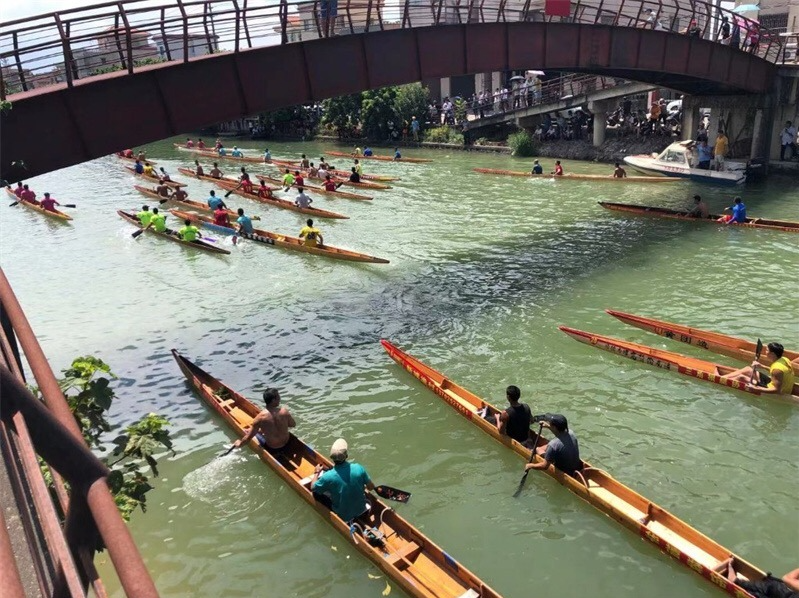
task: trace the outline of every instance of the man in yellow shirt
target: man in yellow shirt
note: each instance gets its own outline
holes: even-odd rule
[[[148,177],[154,178],[158,178],[155,172],[153,167],[149,162],[145,162],[143,169],[143,174]]]
[[[152,215],[149,226],[152,226],[156,232],[166,232],[166,216],[160,213],[158,208],[153,208]]]
[[[308,219],[306,222],[306,226],[302,228],[299,234],[299,238],[304,239],[304,245],[312,247],[321,247],[323,244],[323,238],[320,230],[314,227],[313,219]]]
[[[139,222],[142,227],[147,227],[150,223],[152,218],[152,214],[149,210],[149,205],[143,205],[141,211],[135,215],[138,218]]]
[[[181,239],[188,242],[192,242],[196,240],[200,237],[199,230],[197,227],[193,226],[191,220],[187,219],[184,222],[185,226],[178,231],[178,234]]]
[[[717,171],[724,171],[725,169],[724,159],[728,151],[729,142],[727,136],[720,130],[715,141],[714,152],[714,162]]]
[[[772,342],[767,345],[767,359],[771,364],[768,375],[757,368],[766,368],[763,364],[756,360],[749,366],[732,372],[722,377],[723,378],[746,382],[749,388],[757,389],[761,393],[786,395],[791,396],[796,381],[793,369],[793,363],[784,356],[784,348],[782,344],[776,342]]]

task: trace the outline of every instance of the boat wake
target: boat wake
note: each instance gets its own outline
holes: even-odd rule
[[[183,479],[182,490],[192,499],[212,505],[227,515],[232,515],[241,511],[242,507],[242,502],[238,496],[243,483],[241,464],[247,461],[246,456],[239,453],[232,453],[223,457],[217,458],[205,465],[188,473]]]

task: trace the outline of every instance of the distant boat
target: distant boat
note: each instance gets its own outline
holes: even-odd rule
[[[744,183],[746,179],[747,164],[742,162],[725,161],[725,171],[706,170],[693,167],[694,161],[691,149],[695,142],[690,140],[673,143],[659,154],[627,156],[623,159],[625,163],[636,170],[648,175],[657,174],[672,177],[685,178],[701,182],[720,185],[736,185]]]

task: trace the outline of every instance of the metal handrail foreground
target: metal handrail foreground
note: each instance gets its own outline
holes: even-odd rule
[[[129,597],[158,598],[158,593],[126,525],[119,512],[106,482],[108,470],[90,451],[83,438],[56,379],[5,275],[0,268],[0,302],[2,326],[0,337],[0,366],[3,401],[0,405],[0,443],[17,456],[9,470],[17,489],[22,487],[34,498],[30,509],[36,518],[35,527],[42,530],[44,546],[42,552],[50,557],[54,571],[41,567],[37,570],[38,584],[45,595],[84,597],[86,584],[90,583],[98,598],[106,597],[105,591],[92,562],[99,538],[105,546],[123,589]],[[35,398],[26,387],[17,347],[18,341],[44,401]],[[39,467],[37,455],[59,474],[54,476],[56,500],[50,495]],[[12,564],[7,561],[6,551],[0,550],[0,571],[3,579],[13,580]],[[67,497],[60,476],[70,484],[71,494]],[[33,532],[28,532],[28,541],[33,543]],[[5,541],[0,533],[0,549]]]
[[[120,69],[132,74],[155,63],[187,62],[199,55],[244,50],[330,36],[383,30],[471,23],[557,22],[640,28],[692,35],[712,42],[718,38],[723,19],[738,30],[748,52],[773,62],[780,60],[782,41],[777,34],[749,19],[705,1],[623,0],[610,9],[600,0],[572,0],[568,17],[546,15],[543,0],[429,0],[421,4],[416,0],[338,0],[336,16],[331,13],[334,0],[282,0],[268,5],[242,0],[172,0],[153,7],[150,0],[123,0],[0,23],[0,94],[3,98],[49,85],[73,86],[75,82]]]

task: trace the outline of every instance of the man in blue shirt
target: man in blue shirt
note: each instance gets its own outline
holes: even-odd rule
[[[135,161],[134,169],[137,175],[138,174],[143,174],[144,170],[143,166],[139,160]]]
[[[531,174],[535,175],[539,175],[543,174],[543,169],[539,162],[540,161],[536,159],[532,168]]]
[[[215,210],[221,207],[227,209],[222,199],[216,196],[215,191],[212,190],[208,199],[207,200],[208,205],[211,210]]]
[[[271,162],[272,158],[270,150],[267,147],[264,152],[264,157],[263,155],[264,162]]]
[[[698,163],[697,168],[707,170],[709,170],[712,157],[711,150],[707,144],[707,142],[703,140],[700,143],[697,149],[698,153]]]
[[[328,496],[332,503],[332,510],[347,523],[367,511],[365,490],[372,491],[375,487],[365,469],[357,463],[348,463],[348,446],[346,441],[340,438],[336,440],[331,448],[330,457],[334,463],[334,468],[323,472],[323,465],[317,465],[311,483],[313,493]]]
[[[243,153],[239,150],[237,146],[234,146],[233,150],[231,154],[234,157],[243,157]]]
[[[243,208],[239,208],[237,211],[238,217],[236,221],[238,225],[238,232],[241,234],[253,234],[254,231],[251,219],[245,215]]]
[[[394,160],[400,160],[402,157],[400,152],[398,148],[395,148],[394,156]]]
[[[218,155],[221,156],[225,156],[226,154],[226,149],[222,146],[221,145],[218,149]]]
[[[746,208],[740,197],[735,197],[733,205],[725,208],[724,212],[731,211],[733,216],[725,222],[728,224],[735,223],[744,223],[747,221]]]
[[[363,156],[368,157],[373,155],[373,152],[370,147],[365,147],[363,151]]]
[[[416,118],[416,116],[412,116],[411,127],[412,132],[414,141],[418,142],[419,140],[420,123]]]

